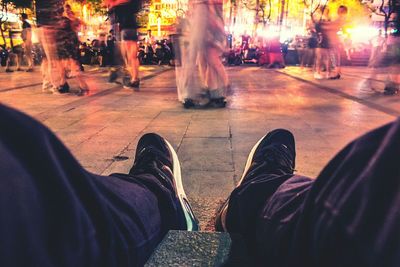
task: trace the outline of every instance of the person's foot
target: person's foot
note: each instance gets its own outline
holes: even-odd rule
[[[124,88],[131,89],[136,90],[134,91],[138,91],[140,86],[140,80],[139,79],[132,81],[128,81],[124,82]]]
[[[183,187],[181,175],[181,169],[178,157],[171,144],[166,140],[160,136],[154,133],[149,133],[142,136],[138,142],[134,163],[134,164],[129,173],[133,175],[144,173],[151,173],[160,179],[160,183],[167,188],[175,192],[175,194],[178,198],[180,207],[181,207],[185,218],[187,229],[185,230],[192,231],[199,230],[198,222],[190,206]]]
[[[89,89],[87,88],[81,88],[81,86],[76,94],[77,96],[81,96],[88,95],[89,93]]]
[[[187,98],[185,99],[184,100],[183,105],[185,109],[187,109],[195,107],[195,103],[194,103],[193,99]]]
[[[42,92],[45,93],[49,94],[53,94],[54,90],[55,92],[56,90],[50,82],[46,81],[45,80],[42,84]]]
[[[218,108],[222,108],[226,107],[227,102],[225,98],[223,97],[219,97],[221,98],[216,98],[210,99],[210,105],[213,107]]]
[[[26,68],[26,72],[33,72],[34,71],[32,67],[27,69]]]
[[[249,154],[242,176],[236,187],[248,182],[258,175],[260,170],[264,173],[270,173],[293,174],[295,166],[295,142],[293,134],[290,131],[282,129],[277,129],[270,132],[256,143]],[[215,227],[217,231],[228,231],[226,223],[226,218],[229,202],[228,198],[219,210],[216,218]]]
[[[16,71],[22,71],[22,69],[21,68],[17,68]]]
[[[10,69],[6,69],[5,72],[10,73],[14,72],[14,71]]]
[[[62,94],[67,93],[71,90],[69,90],[70,88],[68,84],[68,83],[65,83],[58,88],[58,92]]]
[[[339,75],[338,73],[337,75],[329,77],[330,80],[334,80],[342,78],[341,77],[340,73]]]
[[[390,84],[385,85],[384,91],[384,95],[394,95],[398,93],[399,93],[399,89],[397,85],[393,83],[388,83]]]

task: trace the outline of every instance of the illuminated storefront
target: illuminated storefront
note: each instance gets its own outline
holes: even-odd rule
[[[176,21],[177,16],[184,14],[187,7],[187,1],[169,0],[154,0],[149,8],[148,22],[148,26],[147,28],[151,30],[155,36],[160,37],[166,37],[175,31],[174,25]]]

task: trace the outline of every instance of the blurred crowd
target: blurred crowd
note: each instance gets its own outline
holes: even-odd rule
[[[367,86],[373,88],[372,81],[379,75],[385,75],[385,94],[394,94],[398,92],[399,82],[398,72],[400,39],[390,32],[385,32],[381,29],[364,47],[356,49],[345,29],[351,23],[346,6],[342,5],[333,11],[324,5],[315,11],[307,28],[307,36],[298,36],[285,40],[278,34],[255,36],[245,32],[239,37],[226,33],[221,19],[222,31],[214,30],[213,34],[218,33],[219,37],[225,38],[217,54],[223,65],[255,64],[269,68],[283,68],[287,65],[298,65],[302,68],[311,67],[316,80],[341,79],[341,65],[361,64],[370,67],[371,73]],[[69,87],[64,77],[75,76],[79,81],[79,93],[86,93],[89,89],[83,78],[84,65],[98,65],[102,67],[115,67],[123,65],[120,54],[121,29],[114,27],[122,24],[115,20],[135,14],[141,9],[137,6],[130,8],[129,14],[116,8],[114,3],[121,2],[125,10],[130,0],[103,0],[109,11],[110,30],[91,39],[81,40],[77,34],[83,23],[74,13],[67,3],[51,16],[57,16],[56,24],[50,27],[40,27],[40,18],[38,22],[38,36],[42,34],[41,43],[32,43],[32,27],[25,14],[21,14],[22,31],[21,36],[23,44],[13,45],[12,39],[9,47],[0,47],[0,61],[6,72],[23,71],[33,71],[33,65],[41,65],[44,79],[44,90],[55,91],[54,85],[58,92],[69,92]],[[191,38],[178,33],[168,37],[156,38],[149,29],[146,35],[141,35],[136,31],[137,25],[126,25],[134,30],[135,40],[125,40],[134,42],[133,50],[135,62],[128,69],[137,69],[139,65],[159,65],[166,64],[173,66],[182,59],[182,55],[177,59],[177,53],[190,57],[191,50],[180,46],[178,38],[185,38],[186,42],[204,43],[199,36],[205,35],[200,31],[185,33],[196,37]],[[209,49],[205,49],[206,52],[197,52],[197,59],[191,60],[201,65],[200,55],[210,58],[214,57]],[[57,68],[53,68],[55,60],[49,66],[46,53],[57,54]],[[193,20],[193,12],[187,12],[186,18],[192,17],[190,23],[197,27]],[[138,71],[129,74],[134,78],[131,82],[138,81]],[[356,63],[354,57],[358,54],[365,61]],[[200,18],[198,25],[204,24],[204,18]],[[59,82],[53,81],[58,72]],[[211,33],[206,33],[205,40]],[[209,25],[210,30],[215,26]],[[212,38],[213,43],[218,39]]]

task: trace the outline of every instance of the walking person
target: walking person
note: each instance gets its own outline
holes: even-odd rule
[[[380,30],[378,36],[374,37],[371,41],[373,47],[368,67],[370,68],[369,76],[366,80],[364,86],[375,91],[378,87],[376,82],[383,79],[384,86],[383,90],[383,94],[388,95],[397,95],[400,91],[400,37],[393,35],[384,36]]]
[[[344,25],[345,27],[348,11],[347,7],[343,5],[340,5],[337,11],[337,19],[328,24],[328,36],[330,48],[329,49],[331,64],[333,68],[331,72],[328,75],[329,79],[340,79],[341,75],[341,52],[343,49],[343,45],[342,40],[338,37],[338,32],[343,30]]]
[[[198,106],[203,107],[225,107],[226,103],[225,98],[227,88],[229,85],[229,81],[220,57],[225,48],[226,37],[225,37],[222,13],[222,2],[210,0],[195,0],[190,3],[193,7],[192,11],[189,15],[190,26],[186,27],[191,31],[186,30],[187,48],[183,48],[182,51],[187,51],[187,55],[182,55],[182,64],[185,72],[184,76],[183,89],[179,94],[183,100],[184,107],[189,108]],[[200,79],[197,78],[197,72]]]
[[[62,68],[57,51],[57,44],[56,40],[58,29],[63,13],[64,0],[38,0],[40,1],[35,1],[39,39],[42,45],[44,52],[44,57],[41,68],[43,77],[43,84],[42,86],[43,92],[54,93],[69,93],[69,88],[63,83],[62,74]]]
[[[68,18],[67,16],[63,16],[60,20],[60,22],[57,28],[56,42],[57,44],[57,50],[61,72],[61,78],[60,76],[62,87],[66,89],[60,93],[70,92],[70,87],[66,80],[68,70],[71,74],[71,77],[75,77],[78,81],[79,85],[79,89],[75,93],[81,96],[89,93],[89,87],[85,80],[82,73],[78,59],[79,57],[78,55],[79,51],[78,45],[79,43],[77,34],[74,29],[73,21]]]
[[[21,37],[23,41],[24,51],[25,58],[27,59],[28,67],[26,71],[27,72],[31,72],[33,71],[33,67],[32,46],[32,27],[30,23],[27,20],[28,17],[26,13],[22,13],[21,15],[22,27]]]
[[[209,0],[207,4],[208,10],[207,28],[205,48],[199,51],[199,67],[204,86],[206,90],[206,95],[210,100],[211,103],[218,107],[225,107],[226,101],[225,102],[226,91],[229,85],[229,80],[221,60],[221,56],[226,47],[226,39],[223,18],[223,5],[222,1],[216,0]]]
[[[317,12],[313,15],[316,19],[319,15],[320,17],[315,24],[315,29],[317,37],[317,47],[315,50],[315,66],[314,79],[323,79],[328,77],[331,70],[331,64],[329,54],[330,42],[329,44],[328,30],[330,21],[329,20],[329,12],[326,7],[321,10],[321,16]],[[324,76],[323,72],[328,74]]]
[[[138,90],[140,85],[139,72],[138,45],[137,43],[138,39],[138,35],[137,31],[138,25],[136,21],[136,14],[141,10],[141,4],[140,0],[104,0],[104,5],[110,10],[108,11],[113,30],[117,37],[118,47],[122,57],[121,65],[124,65],[130,76],[123,78],[124,87]],[[111,71],[109,79],[110,82],[114,82],[118,77],[120,69],[116,69]],[[118,53],[117,49],[114,50]],[[119,55],[115,56],[119,58]]]

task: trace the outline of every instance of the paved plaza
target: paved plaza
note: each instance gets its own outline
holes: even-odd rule
[[[232,85],[228,98],[228,106],[224,109],[205,109],[185,110],[177,100],[174,68],[159,66],[144,66],[142,70],[142,85],[139,92],[125,89],[120,85],[107,83],[107,73],[105,69],[92,68],[86,71],[87,80],[94,88],[89,96],[43,94],[41,90],[41,76],[38,70],[32,73],[16,72],[11,74],[0,71],[0,102],[16,108],[36,118],[55,132],[85,168],[97,174],[109,174],[115,172],[127,172],[131,166],[137,141],[145,132],[157,132],[169,140],[177,150],[182,166],[184,186],[204,230],[213,230],[213,218],[217,207],[228,195],[240,177],[249,151],[256,141],[273,128],[286,128],[292,131],[296,137],[297,152],[296,169],[298,173],[315,177],[330,158],[352,139],[365,132],[390,121],[400,115],[400,96],[384,96],[379,90],[384,87],[381,79],[374,80],[377,90],[371,90],[364,84],[369,72],[368,68],[344,68],[342,80],[314,80],[311,70],[292,67],[280,70],[272,70],[253,66],[227,67]],[[70,83],[73,88],[76,82],[72,79]]]

